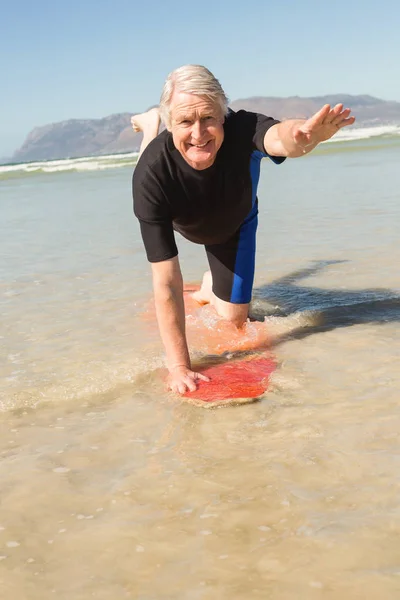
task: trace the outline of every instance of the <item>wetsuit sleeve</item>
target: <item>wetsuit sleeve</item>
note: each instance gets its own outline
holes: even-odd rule
[[[265,134],[270,127],[274,125],[279,123],[280,121],[264,115],[259,113],[255,113],[256,119],[256,126],[255,133],[253,137],[253,141],[254,147],[272,160],[276,164],[280,164],[284,161],[286,157],[281,157],[270,155],[265,151],[264,144],[264,138]]]
[[[172,258],[178,254],[168,202],[158,181],[149,168],[144,173],[139,171],[133,175],[133,196],[134,212],[139,221],[142,237],[146,252],[147,258],[149,262],[158,262]]]

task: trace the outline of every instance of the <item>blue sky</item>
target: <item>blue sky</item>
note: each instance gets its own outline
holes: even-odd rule
[[[370,94],[384,99],[400,101],[400,34],[400,3],[396,0],[355,0],[327,2],[323,0],[285,1],[254,0],[250,3],[237,0],[141,2],[122,0],[71,0],[67,2],[36,0],[5,1],[0,11],[1,92],[0,97],[0,157],[10,156],[33,127],[72,118],[98,118],[119,112],[139,112],[158,102],[162,84],[168,72],[185,63],[204,64],[218,77],[231,100],[255,95],[276,96],[309,96],[333,93]]]

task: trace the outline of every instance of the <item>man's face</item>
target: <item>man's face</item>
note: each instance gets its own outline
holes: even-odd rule
[[[190,166],[197,170],[204,170],[211,166],[214,162],[218,151],[223,143],[224,135],[223,125],[224,117],[219,106],[206,97],[189,94],[175,90],[172,97],[170,108],[171,124],[170,129],[175,147]]]

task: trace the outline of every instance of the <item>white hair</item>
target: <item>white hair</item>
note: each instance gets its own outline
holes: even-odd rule
[[[160,99],[159,112],[162,120],[168,129],[171,125],[170,110],[171,101],[174,90],[177,89],[181,92],[206,97],[219,107],[223,116],[227,115],[228,109],[228,99],[220,83],[206,67],[199,65],[185,65],[176,69],[169,74],[165,82]]]

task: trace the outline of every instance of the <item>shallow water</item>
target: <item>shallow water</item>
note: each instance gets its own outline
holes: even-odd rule
[[[258,404],[205,411],[165,393],[158,370],[164,358],[156,332],[142,317],[151,293],[149,276],[131,209],[129,168],[104,172],[37,175],[32,179],[2,181],[0,192],[3,212],[2,245],[6,259],[1,266],[3,348],[0,429],[0,581],[4,598],[42,600],[56,596],[62,599],[245,598],[298,599],[396,599],[400,592],[399,508],[400,346],[399,223],[400,147],[391,141],[387,146],[317,155],[278,166],[263,164],[254,311],[265,317],[271,351],[278,363],[271,388]],[[180,248],[186,281],[199,280],[205,265],[202,249],[181,241]]]

